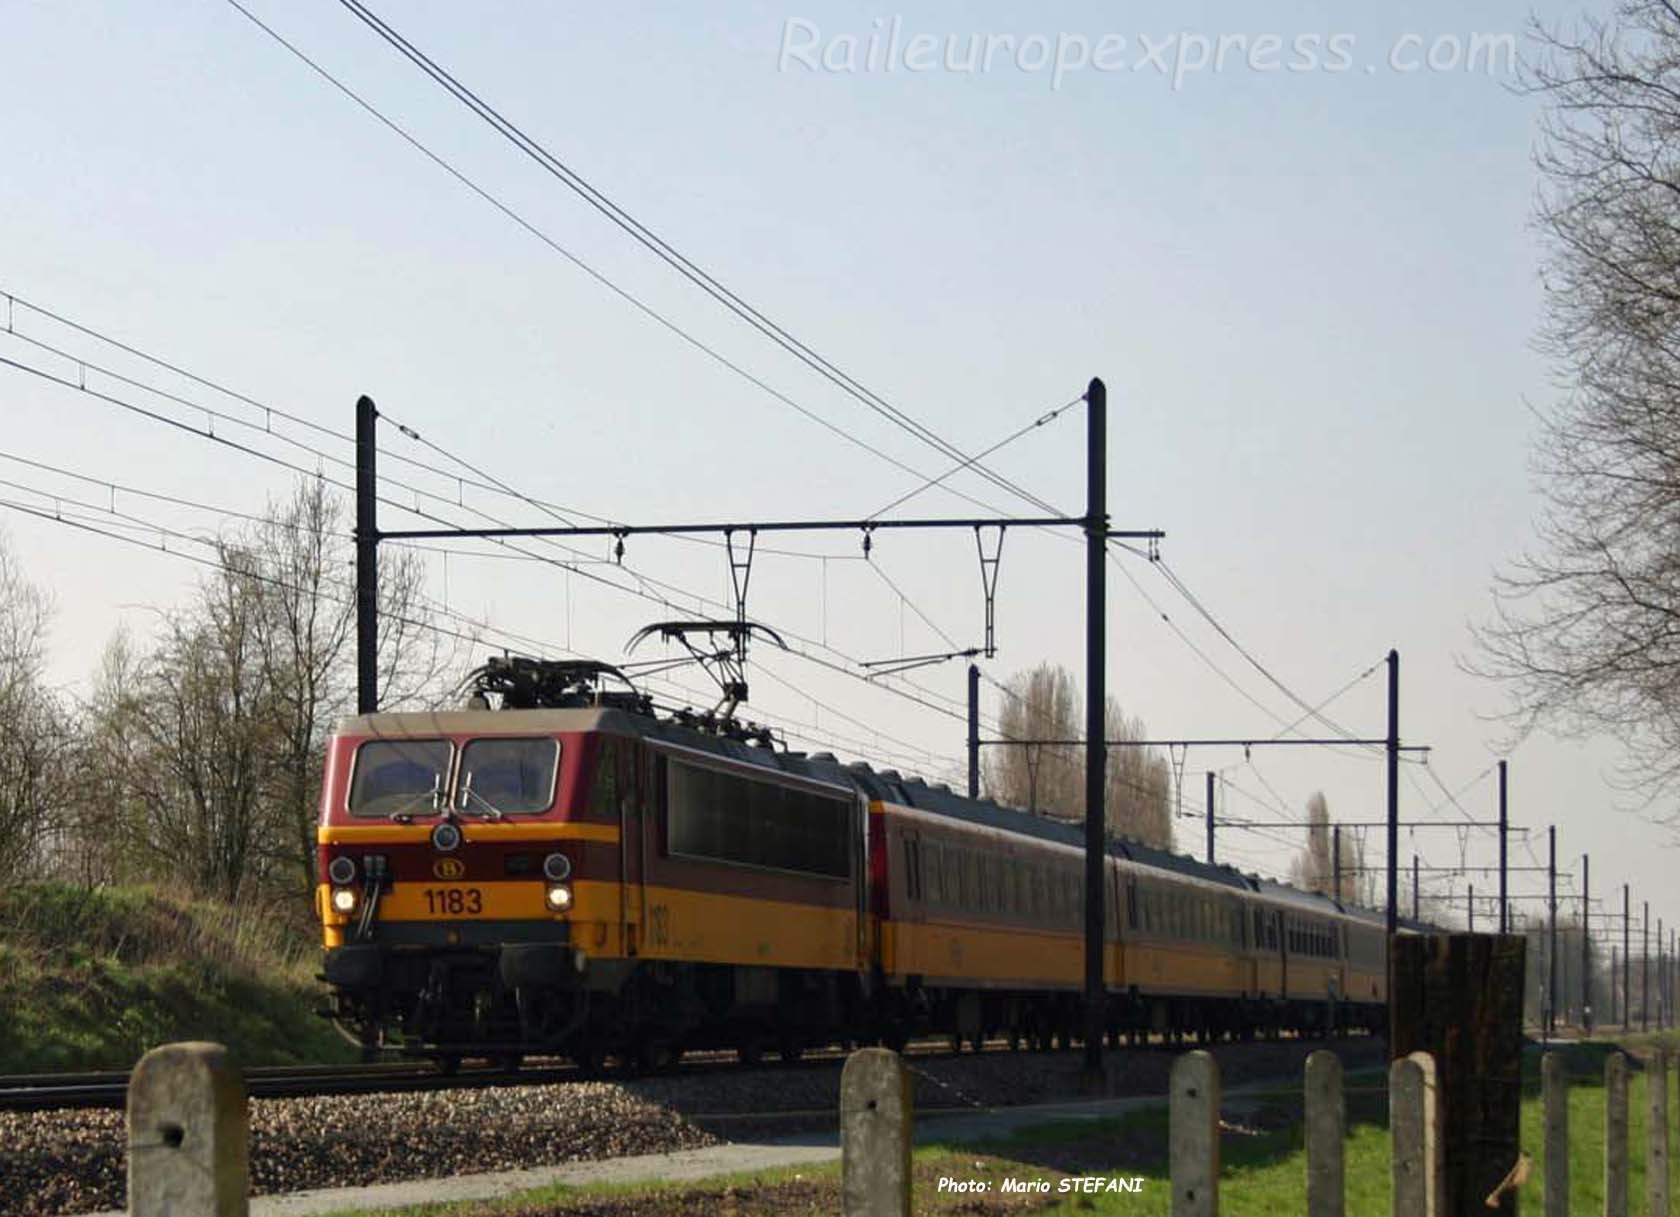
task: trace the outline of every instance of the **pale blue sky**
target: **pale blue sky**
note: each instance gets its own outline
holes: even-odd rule
[[[1104,375],[1111,389],[1111,504],[1117,526],[1166,528],[1166,557],[1227,626],[1295,691],[1316,701],[1399,646],[1406,735],[1435,746],[1435,772],[1455,791],[1488,770],[1501,694],[1456,669],[1494,569],[1530,539],[1529,408],[1554,392],[1532,341],[1540,309],[1531,209],[1536,107],[1502,71],[1392,72],[1383,62],[1398,38],[1523,33],[1529,5],[1425,3],[1349,14],[1347,6],[1198,4],[928,5],[901,14],[905,35],[1125,35],[1131,61],[1144,37],[1280,34],[1349,35],[1349,71],[1202,70],[1174,84],[1156,71],[1023,72],[1001,62],[989,73],[777,71],[786,22],[865,39],[893,11],[845,5],[388,4],[379,12],[643,221],[854,375],[970,451],[990,443]],[[0,58],[10,101],[0,109],[0,286],[283,408],[349,431],[356,394],[529,493],[624,520],[859,515],[901,494],[908,480],[684,347],[429,164],[219,0],[167,6],[13,3]],[[252,4],[262,18],[563,244],[833,424],[928,472],[939,460],[730,321],[451,102],[330,0]],[[275,470],[2,369],[8,426],[0,451],[248,511],[285,487]],[[113,628],[187,595],[193,567],[0,509],[0,522],[31,573],[57,595],[53,674],[79,687]],[[1597,891],[1626,879],[1653,894],[1667,870],[1669,834],[1617,811],[1603,772],[1615,750],[1532,739],[1513,758],[1514,817],[1534,827],[1557,822],[1566,859],[1592,843]],[[798,659],[767,656],[754,685],[759,713],[843,741],[839,750],[942,773],[960,760],[962,724]],[[822,562],[764,558],[755,576],[752,615],[868,659],[907,650],[942,648],[843,538],[797,544],[848,558]],[[1206,667],[1115,572],[1110,684],[1157,735],[1273,735],[1278,725]],[[453,561],[451,606],[607,658],[660,609],[571,580],[541,565]],[[1012,534],[1004,552],[996,675],[1050,659],[1081,669],[1082,557],[1066,542]],[[1202,770],[1230,767],[1233,814],[1267,816],[1268,785],[1295,816],[1315,788],[1343,818],[1371,818],[1382,806],[1380,762],[1283,752],[1189,757],[1186,804],[1199,809]],[[979,640],[979,579],[969,540],[900,537],[877,545],[880,568],[961,645]],[[1000,455],[995,467],[1072,512],[1082,506],[1083,416],[1075,411]],[[1221,669],[1278,716],[1297,715],[1144,564],[1127,568]],[[651,539],[631,545],[634,569],[716,597],[727,579],[715,552]],[[1379,735],[1383,690],[1374,676],[1333,707],[1341,721]],[[1277,872],[1289,854],[1273,840],[1229,833],[1230,856]],[[1416,772],[1403,788],[1406,815],[1428,814],[1441,789]],[[1430,862],[1458,860],[1456,833],[1418,833]],[[962,697],[956,665],[916,677],[943,698]],[[215,521],[129,502],[134,511],[190,528]],[[42,487],[69,485],[10,465],[0,476]],[[1487,778],[1463,797],[1478,815],[1493,808]],[[1494,856],[1480,833],[1465,846],[1472,864]],[[19,310],[19,328],[47,339],[55,332]],[[917,510],[970,509],[931,493]],[[1200,850],[1200,824],[1185,820],[1179,841]],[[0,355],[42,359],[0,335]]]

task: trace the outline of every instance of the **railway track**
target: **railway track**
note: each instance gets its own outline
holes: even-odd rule
[[[576,1079],[577,1071],[571,1066],[536,1067],[516,1072],[486,1068],[464,1068],[451,1077],[427,1063],[410,1063],[337,1066],[259,1067],[244,1071],[248,1094],[255,1098],[389,1092],[531,1084]],[[113,1071],[105,1072],[0,1076],[0,1110],[33,1110],[124,1107],[129,1073]]]
[[[375,1093],[393,1093],[551,1084],[589,1080],[574,1064],[539,1058],[514,1071],[486,1063],[465,1065],[450,1074],[428,1061],[401,1061],[354,1065],[254,1067],[243,1071],[249,1097],[270,1098]],[[124,1107],[129,1074],[125,1071],[0,1075],[0,1111],[33,1111]],[[848,1055],[844,1049],[828,1047],[809,1050],[794,1061],[766,1060],[749,1066],[741,1064],[733,1050],[697,1050],[684,1053],[678,1064],[658,1072],[660,1077],[721,1072],[773,1072],[832,1066]],[[953,1055],[949,1038],[941,1037],[914,1041],[903,1050],[906,1057],[923,1058]],[[1132,1046],[1131,1051],[1179,1050],[1179,1046],[1151,1038],[1151,1043]],[[995,1038],[987,1041],[985,1052],[1006,1055],[1011,1051],[1005,1039]],[[593,1077],[623,1079],[638,1076],[610,1069]]]
[[[255,1067],[243,1071],[249,1097],[268,1098],[367,1093],[390,1093],[545,1084],[586,1080],[574,1064],[539,1060],[514,1071],[489,1065],[466,1065],[446,1074],[430,1062],[412,1061],[336,1066],[293,1066]],[[124,1107],[129,1076],[127,1071],[0,1075],[0,1109],[17,1111]],[[691,1051],[663,1074],[689,1074],[742,1069],[733,1051]],[[844,1055],[838,1048],[809,1051],[797,1061],[769,1061],[750,1067],[765,1070],[792,1069],[832,1064]],[[938,1051],[932,1042],[910,1046],[911,1054]],[[630,1075],[610,1071],[600,1076],[625,1077]]]

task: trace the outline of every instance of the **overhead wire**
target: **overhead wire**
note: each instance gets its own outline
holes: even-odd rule
[[[1113,551],[1117,543],[1111,540],[1108,555],[1109,560],[1133,589],[1155,614],[1204,665],[1237,694],[1280,726],[1286,734],[1296,732],[1299,726],[1292,726],[1287,719],[1262,702],[1244,687],[1197,644],[1119,559]],[[1127,547],[1121,547],[1132,553],[1137,552]],[[1337,745],[1334,750],[1341,751]]]
[[[351,470],[355,461],[302,442],[273,426],[275,418],[339,441],[353,449],[356,438],[344,432],[256,398],[40,304],[0,288],[0,297],[76,332],[199,385],[261,413],[262,424],[175,394],[7,325],[6,335],[74,364],[182,406],[207,418],[265,434],[323,461]],[[380,456],[443,479],[458,489],[454,498],[387,475],[382,480],[416,495],[463,510],[469,510],[460,492],[466,488],[512,497],[550,513],[561,513],[609,526],[619,521],[517,492],[501,482],[455,472],[388,447]],[[857,561],[859,556],[808,552],[767,545],[759,548],[760,554],[823,561]],[[720,549],[724,543],[700,536],[677,534],[676,540]],[[426,441],[410,427],[391,419],[408,436],[425,445]],[[450,454],[449,459],[471,472],[477,468]]]
[[[1357,738],[1357,734],[1324,715],[1314,712],[1309,704],[1280,679],[1233,635],[1175,573],[1166,561],[1158,560],[1155,565],[1165,579],[1207,623],[1222,638],[1264,678],[1293,703],[1310,714],[1328,730],[1352,740]]]
[[[1053,422],[1069,409],[1085,401],[1085,395],[1081,394],[1060,406],[1053,408],[985,449],[973,457],[960,461],[939,475],[930,478],[869,514],[868,519],[878,518],[925,492],[942,484],[945,480],[975,463],[994,454],[1026,435]]]
[[[91,516],[0,498],[1,507],[109,539],[132,544],[209,569],[228,570],[221,540],[184,531],[118,510],[7,481],[0,483],[95,514]],[[581,654],[568,647],[483,622],[424,595],[418,597],[425,610],[465,626],[466,630],[450,628],[425,619],[387,612],[382,614],[408,626],[470,645],[482,645],[487,635],[517,642],[522,647],[540,654]],[[786,735],[825,745],[841,742],[861,751],[869,751],[932,768],[945,759],[930,752],[913,754],[876,741],[863,741],[832,730],[819,735],[802,725],[771,718],[767,724]],[[275,576],[241,567],[230,571],[237,577],[247,577],[291,592],[310,593],[312,589],[297,586]],[[156,545],[127,533],[134,532],[214,549],[217,557],[201,557],[181,548],[170,548],[165,540]],[[343,607],[353,607],[354,586],[344,579],[323,578],[322,585],[346,594],[324,598]],[[706,696],[667,676],[643,683],[674,690],[703,703]],[[263,517],[249,517],[267,525],[276,523]],[[790,685],[793,690],[809,700],[809,695]]]
[[[320,478],[341,491],[353,493],[354,488],[343,482],[209,430],[200,428],[89,385],[84,376],[73,380],[0,355],[0,366],[7,366],[228,449],[249,455],[302,476]],[[704,606],[727,609],[721,602],[618,564],[638,585],[630,587],[582,567],[595,562],[580,551],[567,550],[574,556],[561,560],[495,538],[491,539],[500,546],[579,575],[596,584],[647,600],[670,610],[684,611],[670,596],[682,595]],[[933,700],[942,696],[901,676],[890,680],[870,680],[852,667],[832,663],[795,647],[789,652],[831,671],[837,672],[956,719],[966,719],[966,708],[957,709],[954,699],[945,698],[943,707]],[[413,505],[380,494],[377,501],[434,523],[455,527],[455,522]],[[838,655],[850,666],[860,662],[831,646],[791,631],[783,631],[785,637]],[[463,510],[503,525],[507,522],[474,506],[462,507],[447,500],[441,500],[450,510]],[[183,408],[202,411],[207,408],[173,394],[164,394]],[[294,439],[290,442],[324,459],[337,460]],[[60,356],[83,367],[98,367],[72,354]],[[426,492],[403,486],[423,496]],[[246,420],[233,419],[248,426]]]
[[[1050,503],[985,467],[899,407],[867,387],[748,302],[688,258],[510,120],[358,0],[341,0],[344,8],[543,169],[608,220],[739,319],[875,413],[1003,490],[1050,514],[1060,514]]]
[[[226,0],[229,4],[323,79],[461,184],[608,291],[709,359],[832,434],[920,481],[930,476],[824,418],[704,340],[698,338],[649,303],[623,287],[484,188],[381,111],[264,22],[237,0]],[[989,512],[998,510],[981,500],[948,486],[940,487],[949,493]]]

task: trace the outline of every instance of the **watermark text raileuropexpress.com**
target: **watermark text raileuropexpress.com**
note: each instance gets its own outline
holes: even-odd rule
[[[1159,75],[1179,91],[1191,77],[1237,71],[1264,73],[1452,73],[1508,76],[1516,73],[1518,46],[1515,33],[1403,33],[1367,50],[1358,35],[1346,32],[1207,32],[1115,33],[930,32],[909,29],[901,16],[876,18],[867,29],[824,30],[815,20],[789,16],[782,27],[777,70],[839,74],[914,73],[982,74],[1006,71],[1045,75],[1052,90],[1059,90],[1070,76],[1087,73]]]

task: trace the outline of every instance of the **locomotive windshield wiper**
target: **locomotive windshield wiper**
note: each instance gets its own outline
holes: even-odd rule
[[[400,823],[411,823],[415,813],[409,809],[423,800],[430,800],[430,814],[437,814],[443,802],[441,780],[441,773],[434,773],[433,787],[429,791],[416,794],[387,815],[390,820]]]
[[[464,815],[477,815],[487,820],[498,821],[504,818],[504,813],[482,796],[473,791],[472,786],[473,773],[469,771],[463,777],[455,808],[458,813]],[[474,812],[466,805],[469,800],[473,800],[482,805],[483,811]]]

